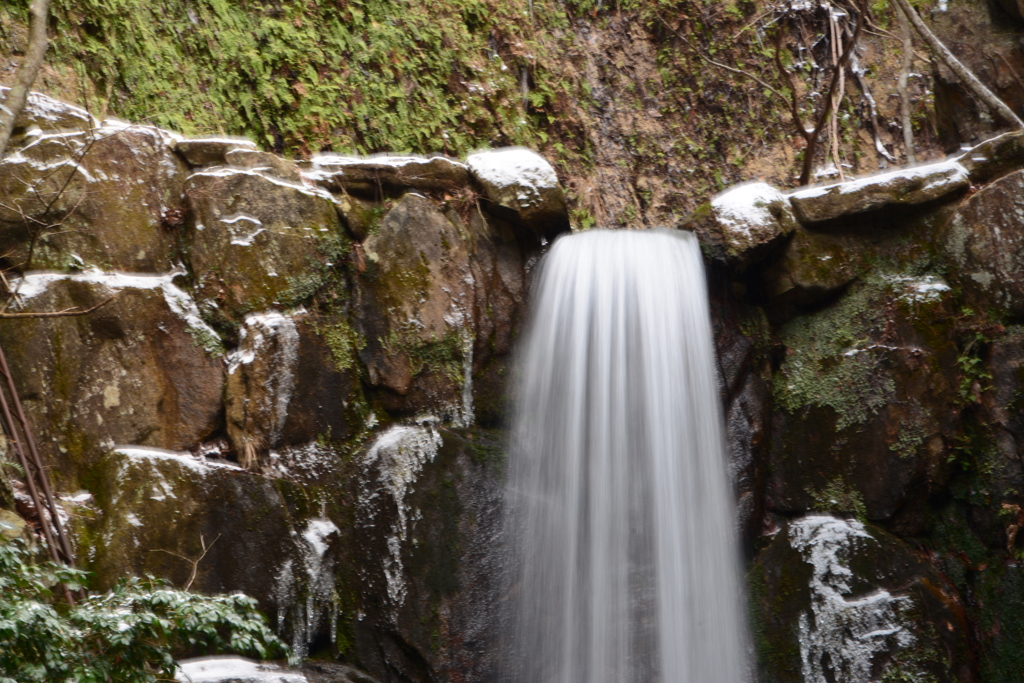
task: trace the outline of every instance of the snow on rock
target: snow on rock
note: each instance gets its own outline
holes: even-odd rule
[[[806,224],[822,223],[862,213],[900,206],[924,204],[967,189],[970,185],[970,179],[967,169],[955,160],[919,166],[841,183],[799,190],[788,196],[800,222]]]
[[[295,371],[298,361],[299,335],[293,318],[274,311],[248,315],[240,329],[240,347],[228,356],[228,371],[226,397],[226,409],[228,434],[239,454],[255,444],[269,448],[277,444],[284,426],[295,385]]]
[[[397,188],[410,188],[426,190],[450,190],[468,185],[469,173],[465,164],[440,156],[430,158],[415,156],[378,156],[363,158],[335,155],[321,155],[313,157],[302,174],[309,180],[331,190],[353,190],[378,191],[381,185]]]
[[[195,303],[187,293],[172,283],[174,279],[182,275],[182,270],[163,274],[140,274],[87,270],[77,273],[29,272],[22,277],[11,280],[12,290],[17,292],[15,310],[25,309],[28,302],[44,294],[55,283],[63,281],[95,284],[107,289],[111,295],[127,289],[160,290],[169,309],[184,321],[195,339],[208,351],[217,351],[220,346],[219,337],[201,318]]]
[[[735,271],[742,271],[759,260],[796,229],[796,222],[786,196],[771,186],[761,182],[754,182],[732,188],[714,198],[710,204],[700,209],[683,225],[683,229],[695,232],[701,244],[709,250],[713,258],[724,263]]]
[[[906,626],[906,613],[912,606],[911,598],[895,596],[883,589],[853,595],[855,576],[849,565],[852,553],[859,544],[876,543],[862,523],[823,515],[813,515],[793,522],[789,529],[790,544],[812,568],[811,587],[811,615],[803,611],[799,617],[799,639],[803,679],[807,683],[827,683],[831,681],[873,681],[873,667],[876,656],[909,647],[915,643],[916,637]]]
[[[389,525],[386,537],[387,553],[383,561],[388,596],[393,607],[397,608],[403,604],[408,591],[402,559],[402,547],[408,538],[411,519],[417,515],[405,501],[426,464],[433,461],[442,443],[441,436],[434,430],[433,420],[428,418],[416,426],[394,426],[379,436],[364,457],[360,467],[364,473],[358,500],[360,525],[371,528],[381,525]],[[392,518],[385,517],[390,506],[381,499],[387,496],[398,513]]]
[[[184,660],[179,663],[179,671],[175,679],[181,683],[306,683],[307,679],[304,675],[298,672],[286,670],[274,665],[261,663],[235,656],[218,656]]]
[[[177,141],[174,148],[185,160],[191,166],[196,167],[227,163],[226,154],[233,150],[241,149],[256,150],[256,144],[249,139],[228,137],[220,138],[212,138],[184,139]]]
[[[85,130],[95,127],[97,123],[96,119],[87,111],[73,105],[62,102],[37,92],[29,92],[26,104],[15,125],[16,128],[30,128],[34,126],[46,130]],[[10,89],[6,87],[0,87],[0,107]]]
[[[568,227],[567,211],[563,192],[553,167],[542,157],[533,151],[523,148],[509,148],[498,150],[477,152],[467,157],[467,164],[470,172],[482,189],[484,197],[497,206],[510,212],[522,223],[533,230],[538,236],[550,239]]]
[[[986,183],[1024,167],[1024,131],[1012,131],[991,138],[967,150],[955,160],[968,170],[972,182],[976,184]]]
[[[299,551],[300,570],[296,571],[296,558],[289,557],[279,566],[275,578],[273,593],[277,608],[279,634],[290,630],[293,654],[301,658],[306,656],[310,644],[326,624],[330,632],[332,643],[336,642],[336,630],[340,605],[335,589],[335,562],[327,556],[333,536],[335,540],[340,532],[337,526],[328,518],[310,519],[301,533],[292,530],[291,534]],[[291,628],[285,629],[286,624]]]

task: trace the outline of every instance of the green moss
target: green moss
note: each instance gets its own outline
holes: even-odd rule
[[[424,341],[419,337],[418,330],[414,325],[410,324],[398,330],[393,330],[380,342],[388,354],[404,354],[409,358],[413,375],[417,375],[425,371],[446,377],[459,386],[464,382],[463,362],[466,351],[463,335],[459,329],[448,328],[442,337]]]
[[[879,275],[857,285],[833,305],[816,314],[798,317],[781,329],[781,337],[790,353],[774,381],[775,400],[787,410],[793,412],[810,405],[832,408],[838,416],[836,428],[841,430],[852,425],[861,424],[893,399],[895,387],[892,379],[882,371],[877,354],[868,348],[870,331],[884,323],[878,301],[887,291],[887,283]]]
[[[330,351],[334,363],[338,370],[345,371],[356,367],[358,359],[358,353],[367,345],[365,340],[346,320],[335,323],[317,326],[316,331],[322,336]]]
[[[866,506],[862,495],[854,486],[846,484],[841,477],[837,477],[823,488],[817,491],[809,491],[808,493],[814,502],[814,510],[820,512],[829,512],[841,514],[853,514],[859,521],[867,522]]]

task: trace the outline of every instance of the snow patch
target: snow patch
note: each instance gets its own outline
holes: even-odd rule
[[[860,544],[877,542],[866,532],[863,523],[815,514],[793,522],[789,530],[789,542],[813,568],[811,583],[811,616],[804,612],[799,615],[799,639],[804,683],[827,683],[831,681],[872,681],[872,665],[877,655],[912,646],[916,639],[904,626],[904,612],[912,606],[910,597],[892,595],[887,590],[879,589],[855,599],[851,596],[854,576],[848,565],[853,551]]]
[[[521,208],[540,204],[542,192],[558,188],[558,178],[552,166],[541,156],[526,148],[508,148],[500,150],[478,152],[470,155],[466,163],[470,171],[482,182],[501,188],[514,188]]]
[[[126,456],[127,461],[138,464],[150,464],[154,461],[172,461],[197,473],[204,475],[217,468],[245,471],[242,467],[228,463],[218,463],[199,459],[187,452],[177,452],[156,448],[126,445],[127,446],[114,446],[113,452]]]
[[[405,501],[426,463],[433,461],[442,443],[441,436],[435,431],[432,418],[423,418],[421,426],[393,426],[378,437],[362,460],[361,469],[368,475],[361,485],[358,503],[364,524],[371,527],[387,522],[377,519],[385,512],[378,499],[381,494],[389,495],[397,510],[397,517],[391,520],[386,540],[388,553],[383,566],[389,600],[396,609],[404,603],[408,590],[405,579],[401,553],[403,543],[408,539],[409,520],[414,513]]]
[[[185,660],[179,662],[179,670],[174,680],[184,683],[306,683],[307,679],[302,673],[289,672],[271,664],[264,664],[236,656],[219,656]]]
[[[713,199],[711,203],[720,224],[731,232],[741,233],[744,237],[749,237],[752,230],[771,226],[776,220],[769,210],[770,203],[786,199],[778,190],[765,183],[755,182],[733,188]]]

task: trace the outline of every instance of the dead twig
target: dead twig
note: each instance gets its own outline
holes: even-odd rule
[[[189,591],[197,575],[198,564],[204,559],[206,555],[220,537],[220,533],[207,547],[204,537],[200,533],[202,552],[198,558],[194,560],[176,553],[162,549],[151,550],[150,552],[163,552],[183,560],[191,564],[191,572],[189,577],[184,586],[184,590]]]
[[[115,294],[98,304],[87,309],[82,309],[76,307],[53,312],[36,312],[14,313],[4,312],[0,313],[0,319],[25,319],[48,318],[68,317],[84,315],[91,313],[108,304],[116,298],[118,294]]]
[[[1024,129],[1024,122],[1013,111],[1010,107],[992,92],[965,66],[952,53],[939,39],[921,19],[908,0],[894,0],[898,8],[906,17],[939,60],[943,62],[961,81],[966,87],[994,113],[1001,118],[1008,124],[1019,129]]]

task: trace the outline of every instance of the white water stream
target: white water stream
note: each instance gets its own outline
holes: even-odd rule
[[[519,683],[742,683],[748,676],[746,635],[731,495],[726,472],[722,428],[704,275],[698,243],[688,232],[592,231],[557,240],[542,262],[533,294],[533,309],[521,350],[508,499],[510,550],[508,652],[502,678]]]

